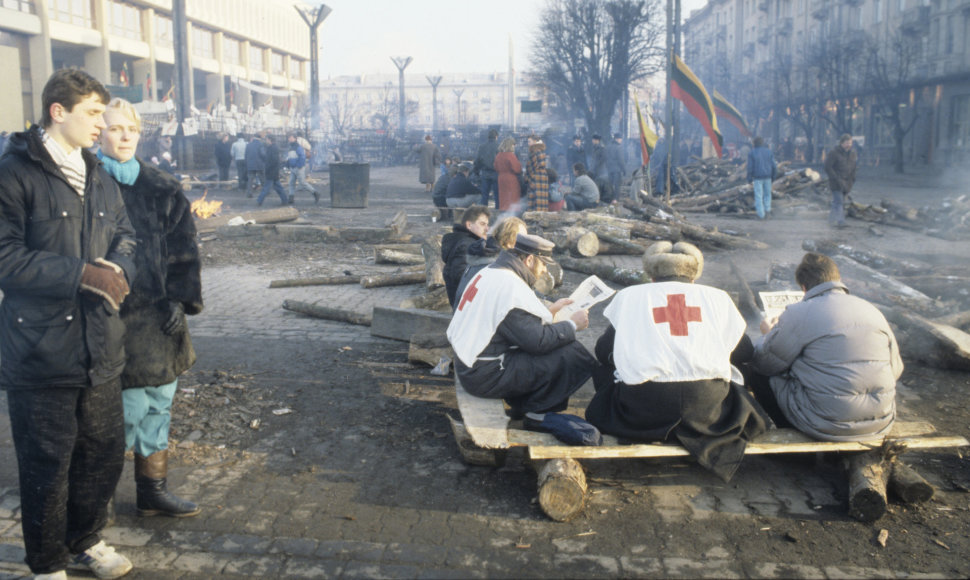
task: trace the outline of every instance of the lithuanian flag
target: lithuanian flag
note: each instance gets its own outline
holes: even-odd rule
[[[698,119],[710,139],[720,159],[722,152],[723,138],[719,131],[712,101],[702,84],[682,60],[677,55],[673,55],[674,61],[670,82],[670,91],[672,96],[683,103],[692,116]]]
[[[715,111],[718,117],[725,118],[737,128],[745,136],[751,138],[753,135],[740,112],[715,89],[713,92],[713,102]]]
[[[640,131],[640,145],[643,164],[644,166],[648,165],[650,156],[654,150],[658,137],[654,131],[649,127],[644,116],[643,117],[637,97],[635,93],[635,104],[637,119]]]

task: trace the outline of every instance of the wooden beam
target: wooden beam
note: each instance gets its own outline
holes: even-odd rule
[[[426,310],[393,308],[389,307],[374,307],[372,316],[371,335],[410,342],[412,336],[416,334],[433,333],[445,333],[451,319],[450,313],[444,313]]]

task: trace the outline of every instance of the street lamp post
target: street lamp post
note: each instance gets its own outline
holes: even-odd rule
[[[457,96],[458,116],[458,125],[460,125],[462,120],[462,109],[461,104],[462,96],[464,92],[464,89],[453,89],[453,93]]]
[[[305,4],[298,4],[293,6],[308,26],[310,31],[310,44],[311,124],[311,131],[319,129],[319,97],[319,55],[317,29],[333,10],[325,4],[320,3],[311,5]],[[308,133],[307,138],[311,138]]]
[[[433,88],[433,100],[432,115],[433,119],[432,126],[433,133],[437,134],[438,129],[437,100],[436,94],[438,85],[441,81],[443,77],[440,75],[436,76],[426,76],[426,78]]]
[[[406,113],[405,90],[404,69],[413,61],[412,57],[391,57],[391,59],[399,70],[399,126],[400,136],[402,140],[406,140],[406,121],[407,117]]]

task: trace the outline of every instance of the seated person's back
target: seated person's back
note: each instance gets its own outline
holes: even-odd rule
[[[895,383],[904,369],[895,337],[887,321],[875,306],[860,298],[850,295],[841,280],[837,266],[829,257],[809,252],[796,270],[796,280],[806,292],[802,301],[789,306],[774,325],[762,324],[762,330],[768,333],[756,347],[752,367],[754,373],[750,382],[770,414],[780,413],[792,426],[813,437],[825,440],[860,440],[888,434],[895,417]]]

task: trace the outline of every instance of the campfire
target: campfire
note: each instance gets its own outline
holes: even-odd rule
[[[203,194],[202,198],[191,202],[191,212],[200,218],[205,219],[217,214],[220,212],[223,201],[206,201],[207,189]]]

